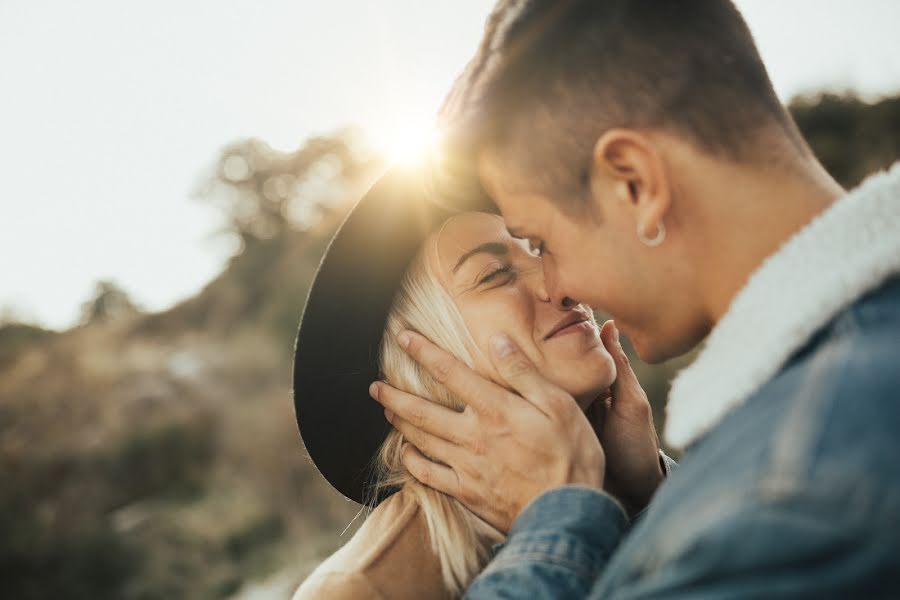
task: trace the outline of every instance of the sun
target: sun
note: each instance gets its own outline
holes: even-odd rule
[[[423,119],[405,121],[395,120],[390,125],[371,129],[369,135],[376,149],[384,155],[390,164],[416,164],[424,160],[439,138],[438,130],[431,121]]]

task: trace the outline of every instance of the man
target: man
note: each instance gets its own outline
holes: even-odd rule
[[[509,339],[497,338],[493,359],[510,389],[490,385],[412,331],[398,338],[421,364],[468,402],[459,415],[379,383],[371,389],[395,426],[436,463],[409,446],[403,460],[413,476],[454,496],[510,536],[467,595],[480,597],[900,597],[900,331],[900,168],[873,178],[847,195],[823,170],[776,97],[749,31],[735,7],[727,0],[502,1],[488,22],[482,45],[448,99],[444,114],[455,153],[451,178],[461,182],[474,173],[512,231],[542,253],[547,289],[560,308],[579,301],[609,313],[643,359],[654,363],[680,354],[707,339],[700,357],[674,381],[667,408],[666,441],[685,450],[682,463],[658,488],[641,518],[631,523],[614,497],[650,501],[641,488],[647,453],[630,457],[628,435],[640,436],[642,425],[622,426],[615,449],[588,441],[589,425],[571,398],[541,378]],[[635,405],[635,386],[614,387],[612,404]],[[616,468],[616,490],[605,479]]]

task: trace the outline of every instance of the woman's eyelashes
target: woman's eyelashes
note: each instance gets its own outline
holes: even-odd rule
[[[511,264],[507,263],[503,264],[493,264],[478,280],[476,284],[480,286],[493,283],[495,287],[511,282],[515,278],[516,272]]]

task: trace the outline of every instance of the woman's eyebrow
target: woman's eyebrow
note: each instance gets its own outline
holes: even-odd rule
[[[499,256],[508,255],[509,249],[506,244],[498,242],[486,242],[472,249],[465,253],[460,257],[452,271],[454,273],[456,273],[463,263],[472,256],[481,253],[487,253]]]

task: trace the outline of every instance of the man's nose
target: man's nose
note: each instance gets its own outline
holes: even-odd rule
[[[542,299],[552,302],[553,306],[559,309],[568,310],[579,303],[575,300],[565,295],[558,284],[558,279],[556,275],[555,264],[550,256],[542,257],[543,279],[543,285],[540,289],[539,294]]]

